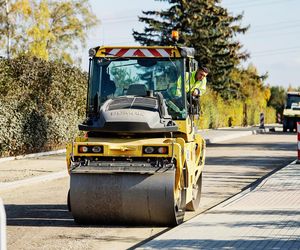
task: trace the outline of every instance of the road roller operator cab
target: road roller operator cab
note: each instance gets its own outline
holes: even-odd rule
[[[79,126],[79,130],[84,131],[85,135],[77,137],[73,142],[67,145],[67,163],[70,176],[70,189],[68,195],[68,207],[77,223],[106,224],[130,224],[175,225],[181,223],[184,218],[185,210],[196,210],[199,205],[201,193],[202,177],[205,155],[205,141],[196,131],[194,124],[194,117],[199,113],[199,100],[195,99],[186,92],[185,84],[189,84],[186,72],[191,72],[197,69],[197,62],[193,59],[195,49],[175,46],[131,47],[108,47],[104,46],[90,49],[89,53],[90,59],[86,119]]]

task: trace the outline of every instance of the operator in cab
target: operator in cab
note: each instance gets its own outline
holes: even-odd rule
[[[208,75],[209,71],[205,66],[200,66],[198,69],[190,73],[186,72],[185,90],[188,95],[191,93],[193,97],[198,97],[204,94],[206,90],[206,85],[207,81],[206,76]],[[176,87],[171,88],[170,91],[172,92],[173,96],[181,96],[181,76],[177,81]],[[191,87],[191,91],[189,91],[190,89]]]
[[[206,76],[207,76],[209,72],[207,68],[203,66],[202,66],[197,69],[197,70],[192,72],[191,74],[187,73],[186,82],[185,87],[186,93],[189,93],[189,75],[190,77],[191,92],[192,96],[198,97],[204,94],[206,90],[206,85],[207,81]]]

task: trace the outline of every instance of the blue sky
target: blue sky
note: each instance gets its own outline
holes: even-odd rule
[[[251,63],[256,66],[260,74],[268,72],[270,77],[265,81],[272,86],[280,85],[286,88],[290,85],[293,87],[300,87],[300,0],[223,0],[221,5],[228,9],[230,13],[237,14],[244,12],[244,17],[241,25],[250,25],[250,29],[245,35],[237,37],[241,42],[246,50],[251,54],[251,58],[245,63],[245,66]],[[142,14],[142,10],[155,10],[168,9],[169,3],[152,0],[104,0],[89,0],[93,11],[102,22],[89,32],[88,43],[88,48],[84,49],[83,54],[83,68],[87,69],[88,59],[87,52],[89,47],[93,47],[101,45],[127,45],[136,44],[132,36],[132,29],[142,31],[144,26],[139,22],[137,16]]]

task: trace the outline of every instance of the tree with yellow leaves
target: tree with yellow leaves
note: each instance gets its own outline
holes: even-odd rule
[[[21,54],[29,54],[44,59],[56,59],[70,63],[73,63],[76,56],[76,51],[80,45],[85,46],[88,29],[94,26],[99,22],[96,17],[92,12],[88,0],[66,0],[62,1],[40,0],[0,0],[0,49],[6,50],[7,58],[10,55],[15,56]]]
[[[19,24],[18,24],[27,20],[31,13],[31,10],[29,4],[29,0],[0,0],[0,48],[5,48],[7,58],[9,58],[11,54],[14,54],[19,43],[23,36],[21,34],[25,32]]]
[[[50,13],[48,5],[46,0],[42,0],[40,3],[34,6],[33,13],[32,18],[33,16],[33,25],[27,29],[27,34],[30,39],[28,42],[28,52],[36,57],[41,58],[47,60],[49,59],[49,51],[46,45],[50,42],[52,42],[56,39],[50,29],[50,25],[49,23],[50,17]]]
[[[235,89],[236,94],[235,97],[243,102],[244,106],[244,125],[250,124],[254,124],[256,119],[258,118],[260,113],[267,109],[267,104],[271,96],[271,91],[269,86],[264,84],[264,80],[267,78],[267,74],[260,76],[255,66],[251,64],[245,69],[236,69],[231,75],[232,80],[236,83],[237,89]]]

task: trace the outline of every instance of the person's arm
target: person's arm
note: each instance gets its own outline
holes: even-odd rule
[[[201,81],[197,81],[195,84],[195,85],[192,89],[192,94],[196,96],[200,96],[204,94],[206,91],[206,83],[207,81],[205,76]]]

